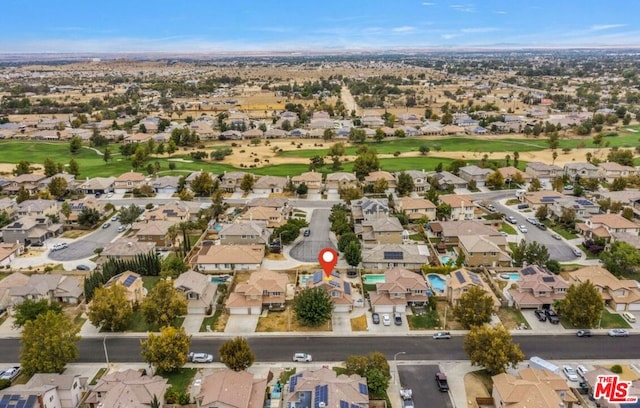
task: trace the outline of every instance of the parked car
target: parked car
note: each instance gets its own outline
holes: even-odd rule
[[[532,224],[532,225],[536,225],[538,224],[538,220],[535,218],[531,217],[527,217],[526,220],[528,222]]]
[[[384,314],[382,317],[382,321],[384,326],[390,326],[391,322],[390,316],[388,314]]]
[[[103,224],[102,227],[104,229],[109,228],[111,224],[109,223],[111,222],[107,222]]]
[[[495,207],[495,206],[490,204],[486,207],[488,211],[492,212],[496,212],[497,211]]]
[[[627,330],[623,329],[613,329],[608,331],[608,335],[611,337],[627,337],[629,336],[629,332]]]
[[[126,230],[127,228],[127,226],[125,225],[121,225],[117,228],[117,232],[122,232]]]
[[[548,230],[547,229],[547,226],[544,224],[540,222],[539,221],[536,225],[538,228],[544,231]]]
[[[9,368],[1,373],[0,376],[0,380],[7,380],[12,381],[19,375],[21,371],[21,367],[19,366],[15,366],[10,368]]]
[[[373,324],[379,324],[380,322],[380,318],[379,314],[374,312],[372,315],[372,318]]]
[[[114,215],[111,219],[111,221],[115,221],[114,222],[119,220],[120,216],[118,215]]]
[[[44,245],[44,243],[42,242],[34,242],[29,245],[32,247],[43,247]]]
[[[310,362],[312,361],[312,357],[310,354],[304,353],[295,353],[293,356],[293,361],[296,362]]]
[[[79,270],[88,271],[92,269],[90,267],[86,265],[81,264],[76,266],[76,270]]]
[[[553,238],[557,240],[561,240],[561,236],[560,235],[556,233],[553,233],[551,234],[552,238]]]
[[[437,372],[435,375],[435,379],[438,386],[439,390],[444,392],[449,390],[449,388],[447,378],[445,374],[441,372]]]
[[[400,313],[399,312],[395,312],[393,315],[394,319],[394,324],[399,326],[402,325],[402,318]]]
[[[547,317],[545,313],[541,310],[535,310],[534,313],[536,317],[537,317],[539,321],[546,321],[547,319]]]
[[[518,229],[523,233],[527,233],[528,231],[527,227],[526,226],[521,224],[521,225],[518,226]]]
[[[573,253],[576,257],[580,257],[582,256],[582,252],[578,249],[573,249],[572,251]]]
[[[556,315],[552,315],[554,316],[549,316],[548,319],[551,324],[559,324],[560,322],[559,317]]]
[[[310,229],[305,229],[303,234],[304,236],[305,237],[309,237],[310,235],[310,231],[311,233]]]
[[[517,223],[517,219],[513,216],[509,216],[505,217],[505,220],[510,223],[515,225]]]
[[[578,365],[576,369],[578,375],[584,379],[585,375],[588,371],[584,365]]]
[[[213,355],[205,353],[198,353],[190,352],[188,356],[188,360],[194,363],[209,363],[213,362]]]
[[[57,244],[53,244],[51,248],[54,252],[55,251],[67,248],[68,246],[68,244],[66,243],[55,243]]]
[[[547,317],[556,317],[558,316],[556,312],[554,310],[550,309],[545,309],[544,312]]]
[[[437,332],[433,334],[433,338],[436,339],[451,339],[451,336],[450,332]]]
[[[529,205],[525,203],[521,204],[519,204],[517,205],[517,209],[528,209],[529,207]]]
[[[566,366],[563,366],[563,373],[564,371],[566,377],[571,381],[578,381],[579,379],[577,373],[574,368],[568,365],[564,365]]]
[[[582,329],[584,330],[578,330],[576,333],[577,337],[590,337],[592,336],[592,332],[591,331],[587,329]]]

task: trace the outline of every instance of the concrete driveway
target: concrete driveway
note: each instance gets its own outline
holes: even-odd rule
[[[333,331],[334,335],[348,335],[352,333],[350,320],[352,315],[349,313],[333,313],[332,323]]]
[[[203,315],[190,314],[186,315],[182,326],[188,334],[195,333],[199,333],[202,322],[205,316]]]
[[[548,320],[544,321],[539,321],[535,315],[533,310],[521,310],[522,313],[532,330],[539,332],[543,332],[547,334],[565,334],[566,331],[561,324],[551,324]]]
[[[227,322],[224,333],[237,334],[252,334],[255,332],[260,315],[230,315]]]

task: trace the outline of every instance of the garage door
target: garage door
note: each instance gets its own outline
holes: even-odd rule
[[[395,312],[404,313],[406,310],[406,305],[396,305],[395,308]]]
[[[615,310],[618,311],[624,311],[626,306],[625,304],[616,304],[616,306]]]
[[[261,313],[261,307],[259,306],[257,307],[252,307],[250,311],[250,314],[253,315],[260,315]]]
[[[343,313],[347,313],[351,311],[351,306],[347,305],[342,305],[340,306],[336,306],[334,309],[335,312]]]
[[[374,311],[378,313],[392,313],[393,311],[393,306],[388,306],[384,305],[386,306],[374,306]]]
[[[246,308],[231,308],[229,309],[229,313],[233,315],[248,315],[249,313],[249,309],[245,307]]]
[[[628,310],[635,311],[640,311],[640,303],[633,303],[628,305]]]

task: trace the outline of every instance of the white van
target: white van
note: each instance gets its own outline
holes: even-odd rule
[[[631,313],[626,311],[621,313],[624,318],[628,321],[632,323],[635,323],[636,321],[636,317]]]

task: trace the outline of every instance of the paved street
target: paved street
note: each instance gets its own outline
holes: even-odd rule
[[[330,212],[328,209],[314,209],[309,224],[309,228],[311,232],[309,237],[304,237],[298,242],[294,246],[288,254],[293,258],[302,262],[317,262],[318,254],[322,249],[327,247],[336,248],[329,238],[330,231],[329,230],[330,225],[328,219]]]
[[[440,392],[435,382],[435,373],[441,371],[439,365],[410,365],[398,364],[397,369],[399,373],[399,386],[403,386],[411,389],[413,393],[413,399],[415,407],[446,408],[452,408],[453,406],[448,392]],[[460,382],[462,378],[455,379]],[[404,355],[399,357],[405,357]]]
[[[103,247],[119,235],[117,229],[121,224],[116,221],[109,221],[112,225],[104,230],[100,225],[97,230],[84,237],[70,243],[68,248],[56,251],[51,251],[48,256],[52,261],[71,261],[88,258],[94,256],[94,249]],[[63,238],[51,241],[60,242],[64,242]]]

